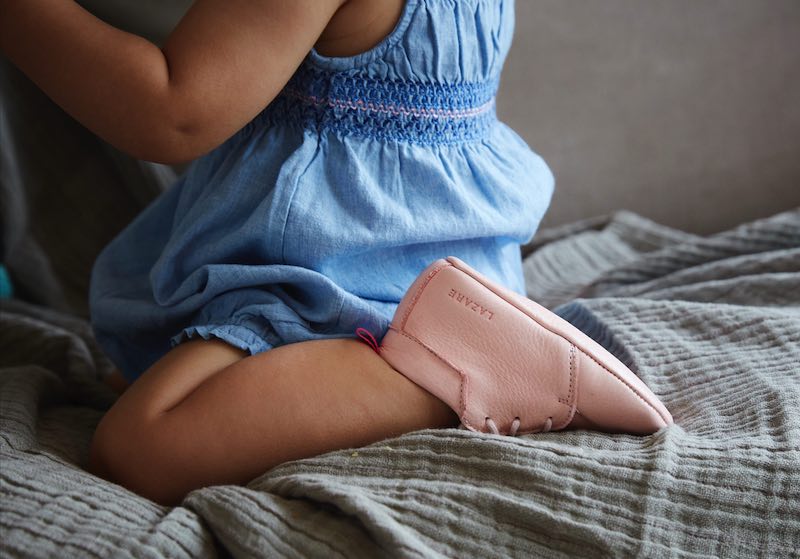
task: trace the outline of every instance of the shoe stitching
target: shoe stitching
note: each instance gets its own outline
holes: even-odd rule
[[[453,265],[449,262],[431,270],[423,283],[417,290],[413,297],[409,306],[402,318],[400,326],[400,330],[404,330],[407,319],[414,308],[420,297],[423,290],[435,275],[444,268]]]
[[[573,401],[575,382],[575,354],[576,346],[573,344],[570,345],[569,356],[570,382],[568,397],[568,401],[571,403]]]
[[[466,374],[460,369],[428,347],[415,337],[390,325],[389,328],[390,329],[414,342],[430,353],[449,367],[458,373],[461,379],[459,401],[459,415],[463,424],[469,427],[475,428],[470,422],[463,417],[466,411],[466,386],[465,386],[467,379]]]
[[[570,383],[569,391],[567,400],[560,398],[557,400],[561,403],[569,407],[569,412],[564,422],[556,427],[556,431],[562,429],[569,425],[573,418],[577,408],[576,401],[577,383],[576,350],[575,344],[570,343],[569,357]]]

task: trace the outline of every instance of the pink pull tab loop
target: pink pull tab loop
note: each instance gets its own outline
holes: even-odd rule
[[[371,332],[365,328],[359,327],[355,331],[358,336],[366,343],[378,354],[380,354],[380,349],[377,342]]]

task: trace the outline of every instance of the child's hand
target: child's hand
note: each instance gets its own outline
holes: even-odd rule
[[[71,0],[0,0],[0,50],[67,112],[106,141],[137,158],[171,164],[191,160],[221,144],[254,117],[277,95],[322,33],[331,17],[346,0],[197,0],[160,49],[143,38],[107,25]]]

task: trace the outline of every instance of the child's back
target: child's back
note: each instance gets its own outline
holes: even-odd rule
[[[132,381],[180,341],[191,337],[219,338],[252,354],[280,345],[320,338],[352,337],[360,325],[382,335],[408,286],[428,263],[445,255],[456,255],[486,275],[524,295],[519,245],[531,238],[550,200],[554,180],[547,167],[514,132],[496,120],[494,102],[501,70],[513,33],[513,5],[507,1],[408,0],[389,34],[375,46],[356,56],[328,57],[313,49],[277,98],[251,122],[210,153],[194,161],[182,177],[131,224],[99,256],[92,278],[91,305],[93,326],[100,343],[128,379]],[[328,44],[331,52],[351,49],[335,38],[353,21],[352,17],[324,33],[318,45]]]

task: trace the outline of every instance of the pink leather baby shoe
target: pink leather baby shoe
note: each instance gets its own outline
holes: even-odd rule
[[[637,376],[603,347],[568,322],[536,303],[490,280],[453,255],[432,263],[418,276],[399,304],[388,331],[383,338],[378,352],[392,367],[449,405],[459,416],[464,427],[471,430],[512,436],[568,428],[584,428],[636,434],[650,434],[673,422],[668,410]]]

